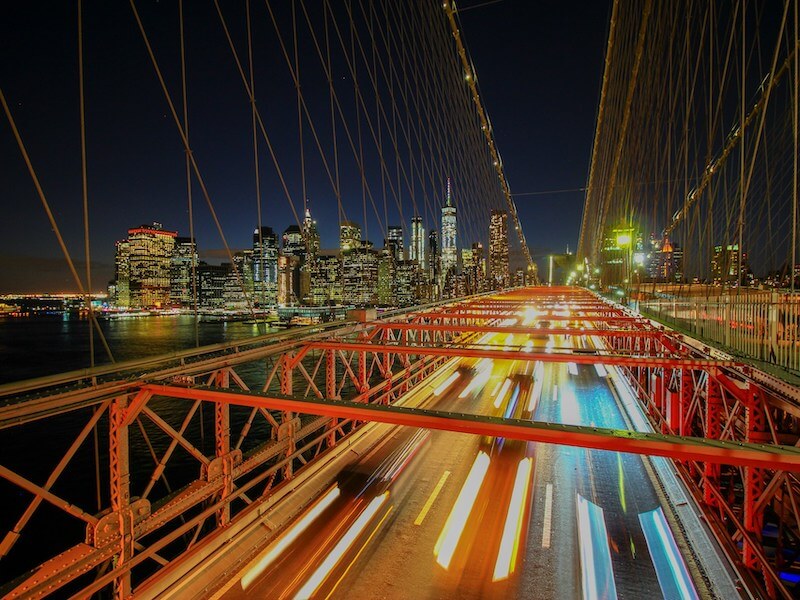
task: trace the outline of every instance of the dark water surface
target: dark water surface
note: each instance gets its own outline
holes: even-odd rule
[[[25,318],[0,318],[0,384],[89,367],[89,321],[76,315],[54,315]],[[41,486],[92,415],[92,407],[18,426],[0,430],[0,464]],[[101,327],[116,360],[123,361],[195,348],[195,322],[192,314],[101,320]],[[44,501],[8,555],[0,560],[0,597],[6,590],[5,585],[29,569],[84,539],[84,524]],[[92,515],[98,511],[96,470],[99,466],[101,483],[100,506],[108,506],[108,419],[104,414],[98,422],[96,447],[94,435],[90,434],[52,489],[53,493]],[[147,419],[143,418],[130,427],[131,491],[133,496],[140,495],[152,475],[155,466],[150,447],[160,458],[171,440]],[[201,465],[179,446],[164,471],[169,484],[159,481],[149,498],[155,501],[198,477]],[[197,323],[200,346],[246,339],[269,332],[262,325],[219,321]],[[0,477],[0,537],[13,528],[33,497],[30,493]],[[214,453],[213,406],[204,406],[193,418],[184,436],[207,456]],[[148,405],[177,430],[191,407],[191,402],[171,399],[152,399]],[[262,361],[240,366],[237,371],[251,386],[264,379],[268,366]],[[243,450],[268,440],[272,430],[262,418],[254,422]],[[232,444],[236,441],[249,411],[231,409]],[[95,343],[96,364],[101,365],[110,362],[97,337]],[[100,458],[98,465],[95,460],[96,449]],[[146,430],[147,440],[142,432],[140,425]]]
[[[89,321],[74,314],[55,314],[23,318],[0,317],[0,384],[89,367]],[[195,347],[195,321],[193,315],[166,315],[132,318],[118,318],[98,321],[116,362],[168,353]],[[245,339],[269,332],[262,326],[240,322],[200,322],[196,324],[200,346]],[[98,365],[110,362],[100,341],[95,334],[95,360]]]

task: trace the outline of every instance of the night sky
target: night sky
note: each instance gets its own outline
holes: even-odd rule
[[[462,31],[478,74],[482,98],[492,123],[526,236],[535,258],[576,246],[584,193],[575,190],[586,184],[611,2],[582,3],[466,0],[460,3]],[[90,220],[94,290],[102,290],[113,275],[114,244],[133,226],[154,221],[188,236],[183,149],[127,1],[84,1],[84,31]],[[76,3],[5,2],[0,27],[0,83],[75,263],[83,275],[83,235],[78,101]],[[193,149],[232,250],[248,247],[256,221],[249,105],[211,1],[185,2],[189,89],[190,133]],[[76,289],[4,115],[0,119],[0,292],[71,291]],[[293,197],[302,198],[297,152],[296,105],[291,99],[293,87],[262,2],[253,2],[257,95]],[[172,92],[179,98],[179,59],[177,1],[138,0],[137,5]],[[328,180],[311,158],[307,164],[307,195],[321,231],[323,248],[337,246],[337,208]],[[264,223],[279,232],[294,221],[266,154],[262,153]],[[223,246],[199,191],[195,185],[196,236],[202,259],[215,262],[224,258]],[[363,222],[359,181],[343,178],[342,189],[347,217]],[[243,40],[243,1],[222,1],[236,40]],[[280,23],[289,23],[288,2],[273,2]],[[306,88],[309,103],[325,107],[327,91],[320,87],[319,98]],[[368,236],[379,246],[383,237],[370,217]],[[300,42],[301,61],[312,60],[308,39]]]

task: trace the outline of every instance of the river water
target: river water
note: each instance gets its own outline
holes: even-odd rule
[[[88,319],[68,314],[50,314],[19,318],[0,317],[0,384],[89,367]],[[92,414],[90,408],[0,431],[0,464],[41,486]],[[195,348],[195,321],[193,315],[165,315],[148,317],[101,320],[100,326],[117,362]],[[7,556],[0,560],[0,597],[7,591],[4,585],[28,569],[83,539],[83,524],[44,501],[24,529],[18,542]],[[100,506],[108,506],[108,420],[104,415],[98,423],[97,444],[101,462],[96,466],[94,436],[89,436],[52,489],[55,494],[90,513],[96,513],[98,508],[95,469],[99,466],[101,485]],[[242,322],[202,321],[196,324],[200,346],[241,340],[269,332],[262,326]],[[130,430],[131,460],[131,487],[133,495],[141,493],[155,466],[148,445],[137,422]],[[156,500],[199,476],[199,463],[179,447],[165,470],[170,485],[159,482],[150,498]],[[32,498],[30,493],[0,477],[0,536],[11,530]],[[184,436],[207,456],[214,453],[213,406],[204,406],[194,417]],[[166,421],[177,429],[190,408],[190,402],[166,399],[152,399],[149,405]],[[147,419],[141,419],[154,452],[160,457],[170,440]],[[269,439],[271,427],[262,419],[255,421],[243,449]],[[242,366],[243,376],[250,381],[263,380],[267,367],[262,363]],[[231,413],[232,435],[240,431],[248,412],[240,409]],[[96,364],[105,364],[109,361],[99,341],[95,338]]]
[[[0,384],[89,367],[89,321],[74,314],[65,313],[21,318],[0,318]],[[116,361],[121,361],[168,353],[195,347],[195,320],[193,315],[170,315],[100,320],[100,326]],[[266,333],[264,326],[237,321],[201,321],[196,325],[200,346],[240,340]],[[96,334],[95,339],[96,365],[108,363],[109,359]]]

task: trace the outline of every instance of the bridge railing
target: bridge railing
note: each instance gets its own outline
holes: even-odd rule
[[[715,344],[733,355],[758,362],[763,366],[772,365],[800,375],[800,296],[770,291],[750,291],[739,294],[733,292],[705,297],[684,297],[669,294],[649,295],[633,302],[634,308],[644,315],[660,321],[697,338]]]

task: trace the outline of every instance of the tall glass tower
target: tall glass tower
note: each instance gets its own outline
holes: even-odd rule
[[[458,254],[457,253],[457,226],[456,207],[452,205],[451,186],[450,178],[448,178],[445,204],[441,210],[442,214],[441,225],[441,277],[445,278],[450,270],[457,267]]]
[[[421,216],[412,216],[411,235],[411,243],[409,249],[409,260],[417,260],[420,269],[424,272],[425,268],[425,229],[424,229]]]

